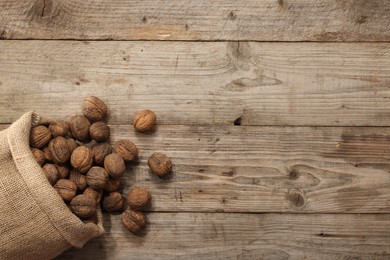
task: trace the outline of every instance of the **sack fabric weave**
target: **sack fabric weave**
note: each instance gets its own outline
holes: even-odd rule
[[[39,123],[39,116],[32,112],[28,112],[8,128],[0,132],[0,259],[51,259],[72,246],[80,248],[89,240],[104,233],[101,212],[98,208],[97,217],[98,221],[97,225],[90,223],[85,224],[71,212],[61,198],[47,180],[41,168],[32,155],[29,145],[29,134],[32,125]]]

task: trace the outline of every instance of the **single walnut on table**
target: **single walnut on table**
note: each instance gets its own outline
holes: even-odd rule
[[[162,177],[170,173],[172,169],[172,163],[169,157],[164,154],[157,152],[153,154],[152,155],[148,160],[148,164],[152,172],[159,176],[160,177]]]
[[[150,110],[145,110],[137,112],[134,118],[133,123],[136,130],[140,132],[147,132],[151,131],[155,127],[156,121],[156,116],[154,112]]]
[[[126,199],[127,202],[130,207],[134,210],[143,210],[149,204],[151,200],[151,196],[149,192],[146,190],[142,188],[137,187],[135,188],[134,188],[127,194]]]
[[[136,234],[143,230],[146,225],[146,219],[143,213],[138,211],[128,210],[127,210],[122,213],[122,222],[125,227],[130,231]]]

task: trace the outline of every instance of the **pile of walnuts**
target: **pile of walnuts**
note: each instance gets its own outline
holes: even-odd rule
[[[113,147],[107,142],[110,136],[110,127],[103,121],[107,115],[107,106],[103,101],[96,97],[91,96],[84,99],[82,106],[82,114],[71,117],[69,121],[58,120],[46,125],[39,125],[32,128],[30,134],[30,145],[33,156],[42,168],[43,172],[50,183],[69,207],[72,212],[82,220],[96,222],[96,210],[100,202],[103,209],[108,212],[115,212],[122,211],[122,223],[130,232],[139,233],[146,225],[146,220],[144,215],[141,211],[147,207],[151,200],[151,195],[147,190],[137,187],[133,188],[124,199],[119,191],[120,179],[124,174],[126,169],[126,162],[137,161],[139,150],[135,144],[129,140],[118,140]],[[171,160],[165,155],[161,153],[154,153],[148,160],[149,167],[153,173],[161,177],[171,172],[172,166]],[[156,116],[151,110],[145,110],[137,113],[134,118],[134,128],[140,132],[149,132],[154,128],[156,121]],[[131,208],[125,210],[126,204]]]

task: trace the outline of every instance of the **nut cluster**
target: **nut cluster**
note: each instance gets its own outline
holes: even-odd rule
[[[96,97],[91,96],[84,99],[81,110],[82,115],[72,116],[69,121],[59,120],[51,122],[50,125],[39,125],[32,128],[30,132],[30,144],[32,155],[41,167],[44,174],[49,182],[68,206],[73,213],[85,222],[97,222],[96,213],[97,206],[101,203],[103,209],[107,212],[122,212],[122,223],[130,232],[139,233],[146,225],[146,217],[141,211],[148,207],[152,198],[148,191],[139,187],[132,188],[124,198],[120,191],[121,178],[126,172],[126,162],[131,162],[138,159],[139,151],[136,145],[129,140],[123,139],[116,141],[112,147],[108,142],[110,135],[110,127],[103,121],[107,115],[107,106],[103,101]],[[161,153],[155,153],[148,159],[148,165],[152,173],[161,177],[171,172],[172,164],[169,157]],[[140,132],[149,132],[154,128],[156,121],[156,116],[151,110],[145,110],[137,113],[134,118],[134,128]]]

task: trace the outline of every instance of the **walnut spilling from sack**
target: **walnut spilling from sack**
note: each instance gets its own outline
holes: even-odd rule
[[[146,225],[146,217],[140,211],[144,210],[150,203],[152,197],[148,191],[138,187],[134,188],[127,194],[125,200],[120,192],[120,179],[125,174],[126,166],[125,162],[131,162],[138,159],[139,150],[133,142],[124,139],[116,141],[113,148],[108,142],[110,135],[110,127],[103,121],[107,116],[107,105],[97,97],[86,97],[82,105],[82,115],[72,116],[69,121],[59,120],[52,122],[48,126],[40,125],[33,127],[30,133],[30,145],[32,153],[49,182],[68,206],[73,213],[85,222],[97,222],[96,214],[97,206],[101,203],[102,208],[107,212],[122,212],[122,223],[130,232],[139,233]],[[171,172],[172,164],[168,157],[160,153],[153,153],[148,162],[151,172],[161,177]],[[156,120],[155,114],[148,109],[135,114],[134,125],[137,131],[144,132],[150,131],[154,127]],[[126,204],[131,208],[126,211]]]

